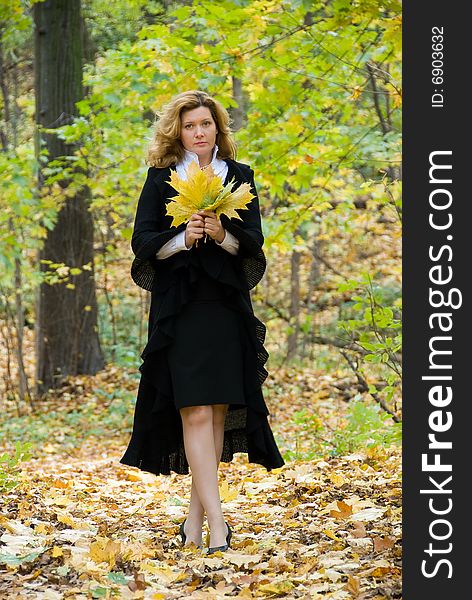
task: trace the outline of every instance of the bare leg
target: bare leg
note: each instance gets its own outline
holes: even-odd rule
[[[226,414],[229,408],[229,404],[216,404],[212,405],[213,413],[213,429],[215,448],[217,459],[217,469],[218,469],[221,458],[223,448],[224,436],[224,426],[225,422]]]
[[[185,526],[185,532],[188,537],[188,542],[192,541],[197,545],[201,544],[202,528],[205,510],[204,505],[208,495],[210,499],[210,510],[214,511],[211,515],[207,512],[210,529],[210,546],[220,546],[226,542],[226,528],[221,508],[218,486],[218,467],[223,449],[225,415],[228,410],[228,404],[214,404],[209,406],[197,407],[189,407],[181,410],[182,421],[184,433],[185,452],[192,472],[192,488],[190,500],[189,514]],[[208,452],[211,456],[211,447],[214,452],[216,481],[208,472]],[[211,415],[213,446],[207,442],[201,445],[201,439],[208,431],[208,420]],[[198,474],[204,470],[203,479],[207,497],[203,491],[204,499],[202,503],[199,488]],[[200,449],[195,453],[197,465],[193,464],[194,456],[189,457],[195,447]],[[216,496],[211,496],[215,491],[212,487],[212,480],[216,485]],[[198,463],[203,460],[203,469]],[[208,446],[210,450],[205,450]],[[223,539],[220,543],[221,536]],[[215,505],[215,497],[217,501]]]
[[[202,544],[202,529],[205,511],[199,496],[193,475],[192,476],[191,497],[190,499],[189,512],[185,525],[185,532],[188,538],[188,542],[192,541],[197,545]],[[216,455],[218,462],[218,468],[222,453],[224,437],[224,429],[225,417],[229,407],[227,404],[219,404],[217,405],[211,405],[213,412],[213,432]]]
[[[193,475],[192,473],[191,499],[190,500],[189,512],[184,527],[187,538],[187,544],[192,541],[197,545],[202,545],[202,529],[204,518],[204,508],[200,500]]]

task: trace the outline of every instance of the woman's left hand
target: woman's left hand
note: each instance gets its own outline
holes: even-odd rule
[[[225,237],[225,230],[222,225],[219,219],[214,212],[206,210],[201,210],[196,213],[202,215],[204,218],[204,232],[208,234],[211,238],[215,240],[219,243],[221,243]]]

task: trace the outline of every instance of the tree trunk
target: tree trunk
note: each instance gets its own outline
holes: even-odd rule
[[[23,338],[24,318],[24,310],[22,290],[21,254],[14,257],[15,312],[8,319],[9,305],[9,294],[5,294],[5,325],[8,329],[7,366],[5,390],[11,388],[12,396],[18,391],[18,406],[24,401],[31,401],[28,385],[27,375],[24,360]],[[18,76],[18,69],[14,64],[9,77],[4,59],[2,40],[0,32],[0,91],[3,104],[0,114],[2,125],[0,129],[0,143],[2,151],[15,153],[18,145],[18,134],[19,110],[17,101],[19,93]],[[16,353],[18,373],[17,378],[17,390],[15,390],[10,378],[10,359],[9,346],[14,344],[16,340]],[[17,230],[11,217],[8,222],[9,232],[17,239],[21,239],[21,230]],[[13,90],[10,99],[9,86]]]
[[[290,361],[294,359],[297,354],[300,314],[300,251],[294,250],[291,256],[291,277],[290,288],[291,292],[290,305],[290,322],[291,332],[288,336],[287,353],[287,360]],[[297,230],[294,237],[298,234]]]
[[[64,201],[54,228],[49,231],[38,259],[80,268],[81,274],[70,276],[66,282],[53,283],[41,282],[37,299],[36,322],[36,394],[40,395],[50,388],[58,387],[67,375],[92,374],[103,368],[104,362],[99,340],[97,322],[97,307],[93,263],[93,222],[89,207],[89,189],[83,188],[71,198],[66,193],[69,182],[65,177],[59,183],[64,192]],[[34,4],[36,121],[38,125],[53,128],[70,122],[76,113],[75,103],[83,98],[82,74],[83,58],[83,39],[80,0],[50,0]],[[55,135],[38,132],[38,139],[48,152],[48,160],[74,153],[75,146],[65,143]],[[40,168],[39,175],[39,188],[43,188],[44,178]],[[49,269],[49,265],[40,261],[40,268],[43,273]],[[91,270],[81,269],[88,263]],[[73,283],[73,289],[66,286]]]
[[[313,240],[311,249],[312,251],[312,260],[308,282],[308,288],[305,303],[305,305],[309,314],[313,311],[312,324],[311,330],[313,330],[315,326],[316,312],[315,314],[316,307],[312,300],[316,288],[319,284],[321,277],[320,263],[317,256],[321,253],[322,240],[319,240],[317,234],[315,234]],[[310,338],[312,334],[309,330],[304,333],[302,343],[301,353],[302,359],[306,357],[310,348]]]
[[[242,128],[244,120],[245,114],[245,106],[241,79],[235,76],[232,76],[232,92],[233,98],[238,102],[238,107],[230,107],[229,113],[233,122],[233,131],[237,131]]]

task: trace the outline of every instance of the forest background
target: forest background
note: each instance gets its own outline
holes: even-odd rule
[[[137,199],[146,174],[145,156],[156,111],[178,91],[201,88],[217,98],[231,113],[239,160],[253,166],[260,201],[268,267],[262,282],[251,292],[255,313],[267,326],[266,346],[270,354],[265,395],[276,440],[287,463],[285,476],[296,486],[325,467],[331,489],[322,505],[333,525],[319,529],[327,544],[341,544],[337,528],[363,510],[374,509],[352,491],[353,476],[366,476],[367,490],[375,477],[390,475],[398,488],[401,419],[401,4],[395,0],[324,0],[124,1],[82,0],[46,2],[0,0],[0,210],[1,234],[0,309],[2,346],[0,358],[0,449],[0,482],[11,523],[19,521],[32,493],[51,494],[51,484],[60,480],[50,469],[66,457],[83,465],[103,460],[115,478],[126,470],[116,464],[127,443],[139,377],[140,353],[145,345],[149,294],[134,285],[129,274],[132,257],[130,242]],[[376,514],[377,533],[364,532],[375,551],[392,553],[371,575],[361,563],[375,560],[358,549],[360,570],[338,570],[341,576],[320,578],[335,593],[374,597],[381,579],[390,597],[398,597],[399,505]],[[29,574],[37,558],[0,548],[0,564]],[[94,572],[89,585],[110,591]],[[398,492],[384,491],[390,502],[398,503]],[[44,474],[33,483],[38,468]]]

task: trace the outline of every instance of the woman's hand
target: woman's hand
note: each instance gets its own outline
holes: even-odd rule
[[[204,217],[196,213],[194,213],[190,218],[187,224],[185,232],[185,243],[188,249],[193,245],[195,241],[203,237],[204,235]]]
[[[221,243],[225,237],[225,230],[222,225],[219,219],[214,212],[206,210],[201,210],[196,213],[204,218],[204,233],[207,233],[211,238],[215,240],[219,243]]]

